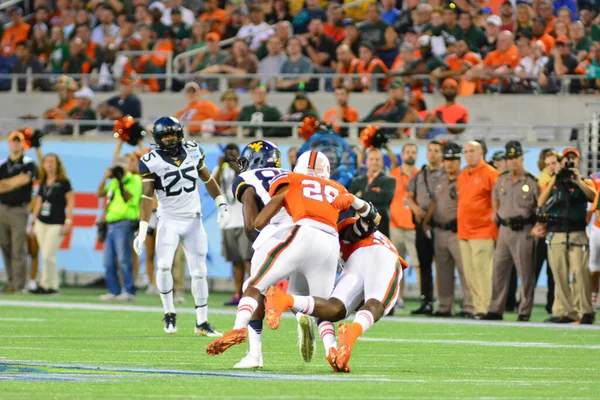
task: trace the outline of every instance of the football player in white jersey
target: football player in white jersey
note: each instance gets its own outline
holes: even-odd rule
[[[219,226],[224,226],[229,218],[226,200],[222,194],[218,183],[214,181],[204,161],[204,153],[196,142],[183,140],[183,129],[178,120],[172,117],[162,117],[155,122],[152,133],[158,148],[144,155],[140,161],[140,171],[143,181],[143,190],[140,215],[139,232],[134,241],[134,249],[138,255],[142,252],[153,207],[152,200],[156,190],[158,198],[156,245],[157,263],[156,283],[164,308],[164,331],[169,334],[177,333],[176,318],[173,297],[173,280],[171,271],[175,252],[181,240],[192,281],[192,291],[196,308],[196,319],[195,334],[213,337],[221,336],[207,321],[207,306],[208,294],[206,258],[208,247],[207,236],[202,223],[200,198],[196,181],[200,178],[217,206]]]

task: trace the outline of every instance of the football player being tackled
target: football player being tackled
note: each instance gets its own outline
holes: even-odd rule
[[[158,198],[156,245],[157,265],[156,282],[164,309],[164,331],[169,335],[177,332],[173,293],[173,279],[171,271],[176,250],[181,240],[192,282],[192,292],[196,308],[196,319],[195,334],[214,337],[222,335],[208,323],[207,314],[208,287],[206,278],[207,272],[206,259],[208,248],[208,239],[202,223],[201,205],[197,181],[201,179],[210,195],[214,199],[218,212],[218,222],[221,227],[225,226],[229,218],[226,200],[221,191],[204,162],[204,153],[195,141],[183,141],[183,129],[178,120],[172,117],[162,117],[155,122],[152,133],[158,148],[146,154],[141,158],[139,166],[143,187],[138,235],[134,241],[134,249],[138,255],[142,252],[153,207],[153,199],[156,190]]]
[[[338,326],[339,348],[331,347],[327,352],[327,359],[336,372],[349,372],[349,361],[355,340],[392,309],[396,302],[404,269],[408,268],[408,263],[402,259],[389,239],[376,229],[380,217],[373,206],[369,213],[359,213],[359,217],[345,219],[338,226],[342,258],[345,262],[345,267],[329,299],[318,297],[290,295],[273,286],[268,288],[266,295],[266,321],[270,328],[278,329],[281,314],[288,309],[314,316],[322,320],[336,322],[346,318],[364,301],[364,305],[357,312],[352,324],[343,323]],[[366,202],[350,194],[341,194],[334,200],[332,205],[342,212],[350,207],[360,211]]]

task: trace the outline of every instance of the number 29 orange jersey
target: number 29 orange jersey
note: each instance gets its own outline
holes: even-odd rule
[[[372,246],[382,246],[393,252],[398,258],[403,270],[409,268],[409,264],[400,256],[397,250],[388,237],[379,231],[375,231],[369,236],[355,242],[348,242],[340,240],[340,250],[343,260],[347,261],[353,252],[361,248]],[[340,222],[338,226],[338,232],[341,233],[344,229],[353,224],[359,219],[357,218],[347,218]]]
[[[285,197],[285,207],[295,223],[302,219],[310,219],[329,226],[333,228],[337,231],[337,222],[339,218],[339,211],[332,206],[333,199],[340,194],[348,193],[344,186],[335,181],[314,176],[288,172],[275,177],[271,182],[269,192],[271,196],[274,196],[278,189],[287,184],[289,187]]]

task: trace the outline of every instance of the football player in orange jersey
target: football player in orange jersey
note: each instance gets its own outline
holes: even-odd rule
[[[266,296],[266,322],[273,330],[278,328],[281,314],[288,309],[314,316],[320,319],[334,322],[344,319],[364,301],[364,305],[357,311],[353,324],[341,323],[338,328],[340,338],[339,349],[331,348],[327,353],[327,359],[336,372],[349,372],[349,360],[353,346],[358,337],[392,309],[397,300],[404,269],[408,268],[408,263],[402,259],[389,239],[375,228],[380,218],[375,211],[368,215],[357,218],[349,218],[342,221],[338,226],[341,244],[342,258],[345,262],[345,268],[329,299],[317,297],[290,295],[273,286],[268,288]],[[337,197],[332,204],[342,211],[355,201],[354,195],[344,194]]]
[[[269,191],[271,198],[253,222],[256,229],[263,229],[269,222],[284,206],[292,217],[294,226],[285,238],[272,237],[266,240],[273,242],[268,246],[260,246],[254,256],[263,258],[261,267],[252,272],[252,276],[246,281],[244,294],[240,301],[233,330],[208,345],[206,350],[209,355],[220,354],[232,346],[246,341],[247,333],[246,327],[267,288],[291,276],[301,276],[306,283],[310,294],[323,297],[328,296],[333,289],[340,247],[337,230],[337,222],[340,210],[331,204],[339,194],[349,194],[342,185],[329,179],[330,167],[327,157],[321,152],[309,151],[299,157],[293,173],[283,173],[271,181]],[[332,322],[321,322],[318,327],[326,350],[336,346]],[[362,215],[367,216],[373,206],[357,198],[353,207]]]

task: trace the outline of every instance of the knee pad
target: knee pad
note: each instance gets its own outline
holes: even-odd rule
[[[172,265],[168,263],[158,260],[157,263],[157,273],[170,273],[172,269]]]
[[[190,272],[190,276],[195,279],[202,279],[206,278],[207,274],[207,268],[206,264],[194,264],[188,263],[189,268]]]

